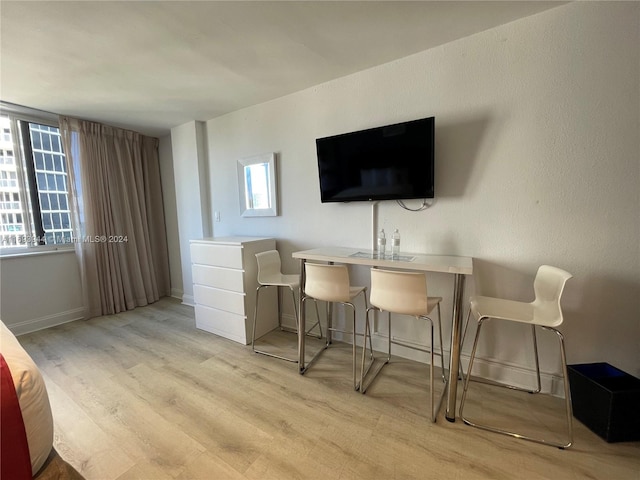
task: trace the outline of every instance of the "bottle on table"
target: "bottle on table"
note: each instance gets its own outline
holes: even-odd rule
[[[396,228],[393,233],[392,238],[391,254],[393,260],[397,260],[399,259],[400,247],[400,237],[399,230]]]
[[[377,244],[377,253],[379,258],[385,258],[386,248],[386,236],[384,230],[385,229],[381,229],[378,235]]]

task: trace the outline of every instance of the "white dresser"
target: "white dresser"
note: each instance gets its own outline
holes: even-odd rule
[[[190,245],[194,291],[196,327],[246,345],[251,343],[256,290],[258,286],[256,253],[275,249],[275,240],[270,238],[244,237],[216,237],[196,240],[191,240]],[[277,293],[275,289],[263,289],[260,296],[260,311],[258,315],[256,339],[278,326]]]

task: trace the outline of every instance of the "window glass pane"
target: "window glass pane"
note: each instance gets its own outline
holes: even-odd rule
[[[56,190],[60,192],[64,192],[65,191],[65,187],[64,176],[62,175],[56,175]]]
[[[59,213],[52,213],[51,215],[54,229],[60,229],[62,226],[60,215]]]
[[[36,177],[37,182],[37,186],[39,190],[46,190],[47,188],[46,175],[43,173],[38,172]]]
[[[52,150],[51,139],[50,135],[46,134],[44,134],[42,135],[43,145],[43,149],[49,151],[51,151]]]
[[[42,215],[42,220],[43,228],[46,230],[50,230],[52,227],[52,222],[51,215],[52,214],[48,213]]]
[[[46,194],[49,198],[50,204],[50,209],[53,210],[58,210],[59,208],[58,195],[56,194]],[[43,209],[44,211],[44,206]]]
[[[31,134],[32,144],[32,148],[35,150],[41,150],[42,148],[42,142],[41,137],[39,132],[33,132],[32,130]]]
[[[52,174],[48,174],[46,175],[47,179],[47,187],[45,187],[49,190],[56,190],[56,175]]]
[[[61,216],[62,228],[66,229],[70,228],[70,221],[69,214],[67,213],[62,213]]]
[[[44,169],[48,171],[52,171],[54,170],[53,159],[52,155],[47,153],[47,154],[44,155],[45,161],[45,165]]]
[[[34,152],[34,156],[35,166],[36,170],[42,170],[45,168],[44,165],[44,157],[42,153],[40,152]]]
[[[58,194],[58,196],[59,206],[61,210],[68,210],[67,200],[67,196],[63,194]]]
[[[45,193],[41,193],[39,194],[40,200],[40,202],[42,210],[50,210],[50,208],[49,195]]]
[[[60,172],[64,172],[63,163],[63,158],[59,155],[54,155],[54,167],[56,171]]]

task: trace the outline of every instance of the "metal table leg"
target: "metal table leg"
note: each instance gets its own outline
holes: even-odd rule
[[[300,285],[299,306],[298,310],[299,314],[298,337],[298,349],[299,359],[298,363],[299,367],[299,373],[302,374],[306,371],[305,364],[305,342],[306,320],[306,312],[302,300],[304,296],[305,274],[305,259],[300,259]]]
[[[454,281],[453,308],[451,338],[449,376],[447,398],[447,405],[445,417],[449,422],[455,422],[456,401],[461,342],[462,310],[462,301],[464,286],[465,275],[461,274],[455,274]]]

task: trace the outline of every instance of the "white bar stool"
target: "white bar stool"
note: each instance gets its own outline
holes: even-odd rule
[[[366,334],[356,332],[356,309],[352,301],[359,294],[363,295],[366,310],[367,304],[366,287],[350,285],[348,268],[344,265],[334,265],[305,263],[305,275],[306,279],[302,301],[303,309],[306,299],[326,301],[330,304],[337,303],[350,308],[352,312],[352,331],[334,328],[331,322],[331,315],[328,315],[327,336],[326,344],[322,351],[326,350],[332,344],[332,332],[339,332],[352,335],[352,373],[354,390],[358,390],[360,386],[356,374],[356,335],[365,335],[364,344],[367,340]],[[307,367],[308,369],[317,358],[317,354]],[[368,339],[371,347],[371,338],[369,334]]]
[[[430,354],[430,364],[429,368],[430,380],[430,404],[431,420],[435,422],[438,411],[447,389],[443,388],[437,409],[434,404],[434,355],[440,356],[443,382],[446,387],[446,377],[444,373],[444,362],[442,346],[442,335],[440,305],[442,297],[428,297],[426,273],[395,271],[371,268],[371,285],[370,302],[372,306],[367,309],[367,321],[371,311],[388,312],[388,348],[387,357],[384,362],[374,371],[366,384],[364,382],[364,374],[361,380],[361,393],[365,393],[385,365],[391,361],[391,345],[395,344]],[[421,320],[429,321],[430,331],[430,344],[428,349],[420,348],[391,338],[391,313],[409,315]],[[433,336],[433,321],[429,316],[437,306],[437,312],[440,346],[440,354],[434,353]],[[363,365],[366,352],[366,347],[363,353]],[[368,320],[365,328],[369,328]]]
[[[467,324],[472,313],[478,324],[463,391],[460,407],[460,416],[465,424],[478,428],[560,448],[568,448],[573,444],[571,400],[563,335],[556,328],[564,322],[560,301],[566,282],[573,276],[569,273],[553,266],[541,265],[538,270],[534,282],[535,301],[529,303],[490,297],[472,296]],[[515,322],[531,326],[537,378],[537,387],[532,390],[482,379],[474,380],[494,385],[535,394],[541,391],[539,362],[535,326],[554,332],[558,336],[560,348],[565,395],[565,403],[567,422],[567,441],[559,442],[536,438],[466,419],[463,413],[482,325],[488,320],[498,320],[508,322]]]
[[[260,354],[295,363],[299,363],[297,358],[290,358],[279,355],[263,350],[259,350],[255,348],[255,339],[257,318],[259,302],[259,296],[261,289],[269,287],[287,287],[291,292],[293,302],[296,325],[296,333],[299,324],[298,320],[297,303],[295,297],[295,291],[299,290],[300,282],[300,278],[299,274],[283,274],[281,271],[281,259],[278,250],[271,250],[255,254],[258,268],[257,280],[259,284],[256,291],[256,297],[253,324],[253,329],[251,345],[254,352]],[[317,325],[319,330],[318,338],[322,338],[322,327],[320,323],[320,319],[316,304],[316,311],[317,319],[316,323],[309,328],[305,334],[309,334]],[[278,325],[281,330],[292,331],[282,326],[281,317],[281,302],[279,292],[278,293]]]

